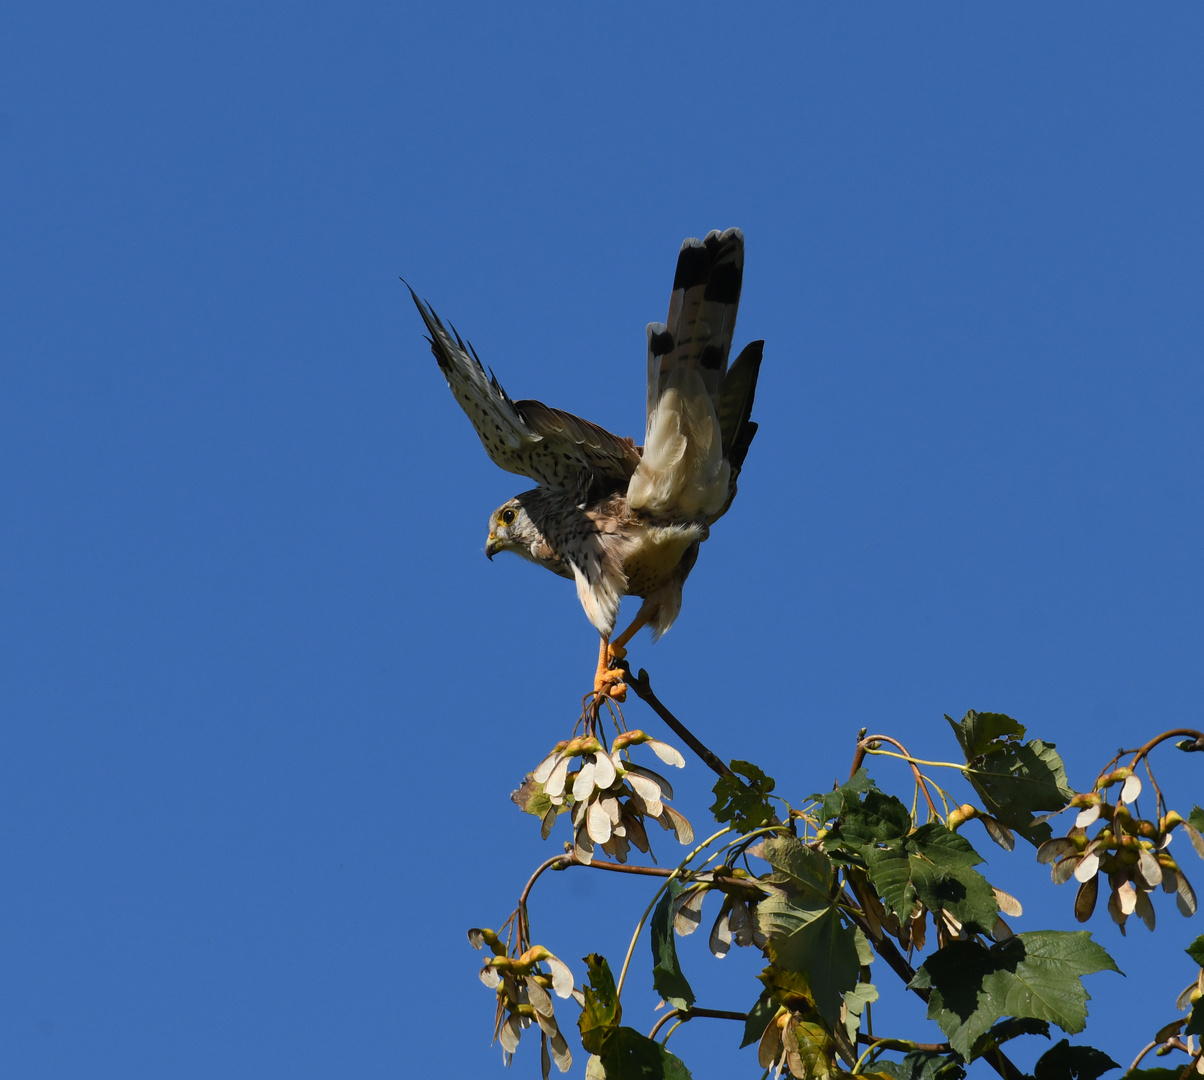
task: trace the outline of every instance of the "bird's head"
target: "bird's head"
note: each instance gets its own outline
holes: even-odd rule
[[[517,497],[506,502],[491,515],[489,532],[485,552],[491,560],[497,552],[512,551],[528,559],[535,559],[534,545],[540,541],[541,535]]]

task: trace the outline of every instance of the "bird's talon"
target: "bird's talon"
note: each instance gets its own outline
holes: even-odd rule
[[[608,657],[612,666],[626,657],[628,651],[622,646],[617,646],[612,644],[608,646]]]

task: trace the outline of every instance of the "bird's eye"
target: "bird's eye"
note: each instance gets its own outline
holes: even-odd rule
[[[507,526],[513,523],[516,517],[516,511],[510,508],[503,510],[499,516],[502,523]]]

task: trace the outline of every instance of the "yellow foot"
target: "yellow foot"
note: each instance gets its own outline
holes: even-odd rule
[[[626,697],[627,687],[623,680],[625,673],[621,668],[610,668],[608,669],[601,669],[596,673],[594,691],[596,703],[601,704],[602,699],[609,698],[621,702],[625,701]]]
[[[627,651],[622,645],[610,644],[607,647],[607,655],[609,662],[608,666],[612,667],[627,656]]]

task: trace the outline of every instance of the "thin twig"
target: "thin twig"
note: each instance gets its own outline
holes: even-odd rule
[[[675,1018],[679,1018],[682,1023],[698,1017],[724,1019],[747,1022],[748,1014],[731,1011],[710,1009],[699,1007],[691,1007],[686,1009],[672,1008],[659,1018],[649,1034],[648,1039],[654,1039],[659,1031],[666,1023]]]
[[[708,748],[679,720],[665,707],[652,690],[647,672],[642,667],[637,675],[633,675],[628,671],[626,682],[629,687],[656,712],[659,717],[718,775],[734,780],[743,785],[729,767]]]
[[[863,1045],[876,1044],[899,1044],[895,1046],[885,1046],[884,1049],[905,1049],[922,1052],[945,1053],[951,1052],[952,1048],[949,1043],[920,1043],[907,1040],[888,1037],[875,1037],[864,1032],[858,1032],[858,1042]]]
[[[1140,1052],[1126,1071],[1126,1074],[1134,1071],[1138,1066],[1144,1057],[1152,1050],[1160,1044],[1155,1040],[1147,1044]]]
[[[527,899],[537,879],[547,870],[554,867],[557,863],[564,864],[559,868],[563,869],[565,865],[570,865],[565,861],[571,857],[567,855],[559,855],[548,859],[535,870],[526,884],[520,896],[516,912],[518,916],[518,924],[517,928],[521,953],[524,940],[529,946],[529,926],[527,914]]]
[[[1204,746],[1204,732],[1188,728],[1170,729],[1162,733],[1135,750],[1120,750],[1112,760],[1103,768],[1097,777],[1095,788],[1098,788],[1099,782],[1119,762],[1120,758],[1130,753],[1135,754],[1129,768],[1133,768],[1157,746],[1168,739],[1180,736],[1186,736],[1194,739]]]
[[[939,814],[928,790],[927,785],[921,772],[905,746],[890,736],[882,735],[865,736],[860,740],[859,745],[865,745],[867,752],[873,753],[870,743],[885,741],[893,745],[902,753],[912,769],[916,782],[923,793],[933,817],[939,819]]]

